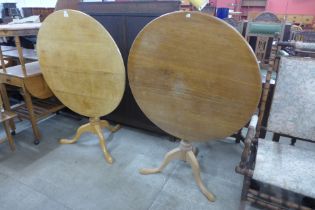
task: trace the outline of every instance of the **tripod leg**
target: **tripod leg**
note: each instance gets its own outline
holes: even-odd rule
[[[194,151],[188,151],[186,154],[186,158],[187,162],[191,165],[193,172],[194,177],[196,182],[198,186],[202,192],[207,198],[208,200],[213,202],[215,201],[215,197],[212,193],[207,190],[203,183],[201,179],[200,172],[200,167],[197,159],[193,152]]]
[[[144,175],[152,174],[157,173],[158,173],[162,172],[165,167],[173,160],[179,159],[180,160],[184,160],[185,156],[185,152],[181,150],[179,149],[181,148],[177,148],[171,151],[166,154],[164,159],[160,167],[151,169],[141,169],[139,172]]]
[[[112,164],[113,162],[113,160],[106,146],[106,141],[101,128],[101,125],[97,124],[95,126],[94,124],[95,133],[98,137],[99,139],[99,143],[102,150],[104,154],[104,156],[106,160],[109,164]]]
[[[82,126],[78,128],[77,132],[73,139],[67,140],[69,139],[62,139],[60,140],[60,144],[72,144],[78,141],[80,137],[83,133],[90,132],[92,132],[93,131],[91,127],[90,123],[83,125]]]
[[[121,126],[120,125],[112,126],[105,120],[101,120],[100,123],[102,128],[107,128],[109,131],[114,132],[115,132],[120,129]]]

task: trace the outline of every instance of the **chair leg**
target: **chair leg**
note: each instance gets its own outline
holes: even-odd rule
[[[12,151],[15,151],[16,148],[15,145],[13,138],[11,134],[9,122],[8,121],[4,121],[3,124],[6,134],[7,137],[9,142],[10,147]]]
[[[291,145],[294,146],[297,140],[296,138],[292,138],[291,141]]]
[[[279,142],[280,138],[280,135],[276,133],[275,134],[274,132],[272,141],[277,142]]]
[[[240,129],[236,135],[235,143],[239,143],[244,140],[244,139],[242,135],[242,129]]]
[[[239,209],[241,210],[245,210],[247,198],[248,191],[250,187],[250,179],[251,181],[250,177],[246,176],[244,176],[243,183],[242,191],[241,196],[240,204]]]

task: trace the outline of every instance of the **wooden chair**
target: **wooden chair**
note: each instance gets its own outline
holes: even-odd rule
[[[284,26],[278,18],[271,13],[265,12],[258,15],[253,21],[249,21],[246,29],[245,38],[251,44],[254,51],[258,60],[263,64],[267,64],[269,60],[270,49],[273,41],[276,34],[278,34],[279,40],[283,40]]]
[[[270,209],[293,209],[310,210],[315,208],[315,206],[306,206],[303,202],[302,198],[315,198],[315,168],[314,164],[315,158],[315,151],[297,146],[292,146],[258,138],[261,124],[258,119],[258,116],[253,116],[245,142],[245,147],[239,164],[236,168],[236,172],[244,175],[244,179],[241,200],[241,209],[245,208],[245,200]],[[315,140],[315,119],[314,115],[315,99],[313,92],[315,88],[315,73],[313,67],[315,64],[315,59],[294,57],[281,57],[280,66],[277,74],[276,85],[272,101],[271,110],[268,122],[267,130],[272,132],[279,133],[292,137],[304,139],[311,142]],[[271,194],[270,190],[263,189],[262,186],[267,186],[271,188],[279,189],[287,195],[293,193],[295,199],[290,199],[283,195],[279,195]],[[264,89],[263,98],[268,95],[269,89],[269,82],[271,77],[272,69],[267,74],[267,82]],[[264,105],[261,105],[260,116],[264,111]]]
[[[298,42],[292,41],[288,42],[278,42],[278,49],[282,48],[285,47],[285,49],[290,51],[289,54],[293,56],[304,57],[311,57],[315,58],[315,43],[312,43],[297,41]],[[293,137],[280,133],[273,132],[273,141],[279,142],[281,136],[291,138],[291,145],[294,145],[298,139],[299,140],[307,141],[307,139]],[[283,50],[280,51],[278,50],[278,52],[283,52]],[[273,93],[270,93],[268,94],[273,95]]]
[[[11,131],[9,123],[10,120],[13,120],[13,118],[17,117],[17,114],[13,112],[4,110],[3,107],[2,97],[0,95],[0,122],[3,124],[7,138],[9,142],[10,147],[12,151],[15,151],[15,144],[13,138],[11,134]]]
[[[278,65],[278,59],[277,59],[279,50],[277,46],[272,43],[283,40],[284,27],[284,23],[283,25],[276,15],[268,12],[263,12],[256,16],[256,17],[253,21],[249,21],[247,27],[246,26],[245,38],[249,43],[252,47],[260,64],[260,70],[262,77],[262,81],[264,84],[264,89],[261,100],[260,104],[260,108],[258,121],[258,125],[256,136],[263,138],[265,137],[265,132],[263,129],[266,125],[268,117],[268,112],[270,108],[270,99],[272,96],[272,91],[268,92],[273,89],[275,84],[276,78],[276,72],[273,70],[276,70]],[[268,77],[268,72],[271,74]]]

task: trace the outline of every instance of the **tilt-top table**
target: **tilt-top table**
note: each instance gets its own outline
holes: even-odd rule
[[[207,190],[201,180],[199,164],[194,153],[192,142],[215,140],[221,139],[229,136],[237,131],[247,123],[257,107],[261,91],[261,79],[257,62],[254,54],[242,36],[234,29],[224,22],[212,16],[196,12],[177,12],[164,15],[152,21],[139,33],[130,51],[128,63],[128,76],[132,92],[139,106],[151,121],[163,130],[183,140],[179,147],[168,153],[160,167],[152,169],[141,169],[142,174],[160,173],[170,161],[175,159],[184,160],[191,165],[196,182],[206,197],[211,201],[215,201],[215,196]]]
[[[73,10],[62,10],[54,13],[47,17],[42,26],[38,38],[38,50],[40,66],[47,83],[56,96],[62,103],[75,112],[90,118],[90,122],[80,127],[72,140],[62,139],[59,143],[66,144],[71,144],[76,142],[83,133],[88,132],[92,132],[98,136],[100,145],[105,157],[106,161],[111,164],[113,160],[106,146],[102,128],[107,128],[114,133],[120,126],[111,127],[108,122],[104,120],[99,120],[101,116],[109,114],[117,107],[121,100],[124,92],[125,84],[125,73],[124,64],[118,48],[112,38],[103,26],[91,17],[81,12]]]

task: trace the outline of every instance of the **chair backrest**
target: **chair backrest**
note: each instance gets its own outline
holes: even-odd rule
[[[295,41],[312,42],[315,42],[315,31],[305,30],[301,30],[303,31],[297,31],[293,32],[292,39]]]
[[[259,13],[253,20],[255,22],[266,22],[277,23],[281,23],[280,19],[274,14],[270,12],[261,12],[263,13]]]
[[[298,41],[302,41],[300,36],[299,35],[300,31],[302,31],[304,30],[300,27],[302,26],[292,25],[291,28],[290,36],[290,40]]]
[[[292,57],[282,57],[281,59],[276,82],[268,123],[267,130],[272,132],[279,133],[298,138],[310,140],[315,140],[315,85],[315,59],[310,58]]]
[[[279,35],[279,39],[282,40],[283,38],[284,31],[284,27],[285,25],[273,14],[268,12],[264,12],[257,16],[253,21],[249,21],[247,25],[245,36],[247,40],[252,46],[256,55],[257,59],[263,63],[267,63],[269,59],[271,46],[275,36],[277,34]],[[251,38],[253,38],[252,37],[256,39],[254,46],[253,46]]]

